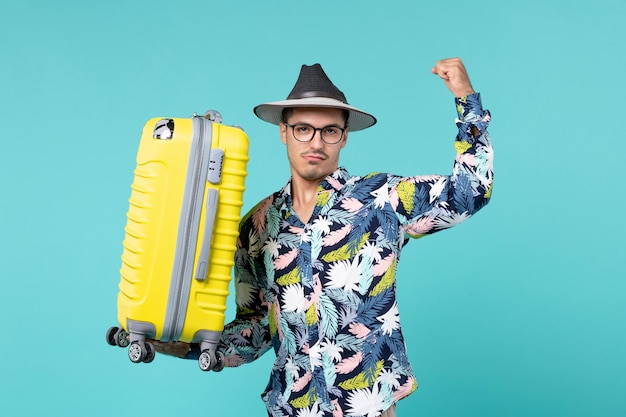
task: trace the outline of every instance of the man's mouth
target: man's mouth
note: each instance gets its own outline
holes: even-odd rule
[[[325,154],[317,153],[307,153],[302,155],[305,159],[315,161],[319,161],[327,159],[327,157]]]

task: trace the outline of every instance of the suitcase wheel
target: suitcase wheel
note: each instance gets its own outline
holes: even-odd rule
[[[142,361],[145,363],[149,363],[153,361],[155,357],[155,349],[151,343],[146,341],[145,346],[146,352],[146,356],[144,360]]]
[[[219,352],[217,352],[216,359],[217,359],[216,363],[213,367],[213,371],[215,372],[219,372],[223,370],[225,365],[225,359],[223,353]]]
[[[153,361],[155,357],[155,350],[152,344],[148,342],[139,341],[131,342],[128,352],[129,359],[134,363],[141,363],[139,362],[149,363]]]
[[[205,350],[201,352],[201,353],[198,360],[199,366],[202,371],[210,371],[212,366],[216,361],[214,352],[207,350]]]
[[[128,336],[130,335],[123,329],[120,329],[116,332],[115,337],[116,343],[118,346],[123,348],[128,346],[130,343]]]
[[[116,327],[110,327],[107,331],[106,336],[106,340],[108,344],[112,346],[127,347],[129,344],[128,333],[123,329]]]
[[[116,346],[117,345],[115,337],[116,332],[120,329],[117,327],[111,327],[107,330],[106,335],[106,340],[108,344],[112,346]]]
[[[212,370],[215,372],[219,372],[223,370],[224,366],[224,355],[220,352],[215,353],[215,352],[208,350],[204,350],[200,355],[198,361],[200,369],[204,371],[208,371]]]

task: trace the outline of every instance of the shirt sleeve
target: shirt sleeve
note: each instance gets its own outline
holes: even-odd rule
[[[483,207],[490,201],[493,182],[493,150],[487,128],[491,119],[490,111],[482,109],[481,97],[478,93],[455,99],[457,114],[456,124],[458,131],[454,144],[456,151],[456,157],[451,175],[436,175],[409,177],[389,176],[390,200],[402,227],[407,235],[416,238],[449,228],[467,219]]]
[[[233,321],[225,325],[218,349],[225,357],[225,365],[230,368],[254,361],[266,352],[271,346],[271,340],[268,315],[269,305],[265,297],[265,291],[262,285],[265,280],[260,275],[264,274],[264,267],[258,265],[256,257],[261,251],[259,238],[250,218],[244,219],[238,241],[234,267],[236,302],[236,316]]]

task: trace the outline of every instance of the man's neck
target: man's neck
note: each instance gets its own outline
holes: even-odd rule
[[[318,191],[319,184],[323,181],[323,179],[317,180],[307,180],[300,177],[293,176],[291,182],[291,189],[292,207],[302,222],[306,224],[309,220],[314,209]]]

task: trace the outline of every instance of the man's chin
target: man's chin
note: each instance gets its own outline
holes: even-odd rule
[[[300,173],[300,176],[304,179],[308,181],[316,181],[320,182],[325,179],[328,175],[332,174],[333,171],[329,172],[327,172],[323,170],[317,169],[313,169],[315,170],[304,170],[306,171]]]

